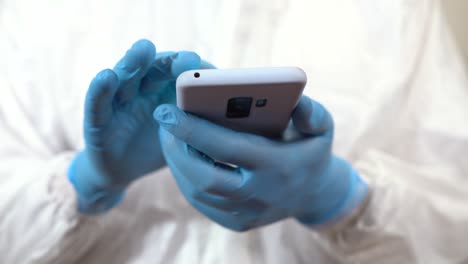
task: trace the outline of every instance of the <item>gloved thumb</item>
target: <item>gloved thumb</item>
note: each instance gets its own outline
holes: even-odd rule
[[[298,105],[294,111],[292,116],[293,123],[295,127],[300,133],[310,136],[318,136],[330,133],[331,136],[333,133],[333,120],[331,114],[319,103],[313,100],[306,96],[302,96]]]
[[[240,166],[244,168],[252,168],[259,164],[264,156],[263,154],[265,150],[263,146],[269,141],[265,138],[256,135],[245,133],[240,133],[230,129],[223,127],[204,119],[185,113],[174,105],[168,104],[162,104],[154,111],[153,116],[160,126],[180,140],[191,146],[201,152],[216,160]],[[231,150],[235,149],[235,151],[226,151],[226,149]]]

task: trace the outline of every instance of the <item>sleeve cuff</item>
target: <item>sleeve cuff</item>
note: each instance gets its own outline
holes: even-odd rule
[[[47,195],[44,201],[44,207],[43,211],[50,211],[49,221],[50,227],[47,234],[48,238],[48,242],[42,245],[38,245],[33,249],[35,256],[35,262],[46,263],[58,263],[69,262],[77,259],[86,251],[99,235],[100,231],[100,219],[83,215],[77,209],[77,204],[76,193],[73,187],[67,179],[66,174],[68,170],[70,162],[76,153],[72,152],[62,154],[53,160],[49,172],[51,177],[47,178],[47,182],[45,186]]]

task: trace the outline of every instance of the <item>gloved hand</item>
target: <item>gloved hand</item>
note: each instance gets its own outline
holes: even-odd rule
[[[261,226],[293,216],[305,224],[312,225],[323,224],[350,212],[362,202],[367,192],[367,186],[349,164],[331,153],[333,134],[333,122],[329,113],[318,103],[313,101],[304,95],[292,115],[294,128],[300,136],[294,141],[287,141],[274,140],[251,134],[230,130],[183,112],[173,105],[161,105],[154,111],[154,116],[161,126],[160,133],[162,148],[168,164],[184,196],[198,210],[214,221],[232,230],[242,231]],[[232,167],[225,163],[237,165]]]
[[[70,167],[68,175],[77,192],[79,208],[81,212],[93,214],[106,211],[118,203],[122,196],[126,187],[134,180],[165,165],[165,161],[160,148],[158,130],[158,125],[151,116],[158,104],[175,102],[175,80],[180,73],[187,70],[200,68],[202,63],[199,56],[192,52],[170,52],[156,53],[154,45],[149,40],[140,40],[133,45],[116,65],[113,70],[107,69],[100,72],[91,83],[87,92],[85,103],[84,122],[85,149],[76,156]]]

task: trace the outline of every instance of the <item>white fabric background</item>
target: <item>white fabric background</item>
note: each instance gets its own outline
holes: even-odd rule
[[[0,262],[9,263],[347,263],[458,263],[468,258],[466,251],[468,227],[468,172],[467,81],[457,52],[440,13],[438,1],[429,0],[347,0],[343,1],[287,0],[225,0],[181,0],[165,1],[145,0],[59,1],[5,0],[1,3],[0,26],[0,124],[0,158]],[[336,122],[335,151],[352,162],[371,186],[373,194],[368,204],[353,222],[321,234],[289,220],[247,233],[233,233],[211,223],[191,208],[181,196],[167,170],[149,176],[131,186],[127,198],[118,208],[100,217],[86,217],[76,214],[73,192],[65,177],[69,159],[83,146],[81,128],[83,98],[90,80],[101,69],[112,66],[132,43],[141,37],[154,40],[158,50],[194,50],[219,67],[245,67],[279,65],[295,65],[305,69],[309,78],[306,93],[324,104],[332,113]]]

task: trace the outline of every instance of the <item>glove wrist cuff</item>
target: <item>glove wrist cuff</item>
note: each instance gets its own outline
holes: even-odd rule
[[[124,194],[124,188],[99,187],[91,182],[90,178],[96,177],[95,173],[89,170],[78,168],[83,166],[88,167],[87,164],[77,164],[83,160],[83,155],[87,155],[83,152],[79,152],[71,162],[68,172],[68,179],[76,191],[78,204],[78,209],[81,213],[88,214],[99,214],[107,211],[118,205],[123,198]]]
[[[302,223],[311,226],[316,227],[329,224],[329,223],[334,222],[352,213],[365,199],[368,193],[368,185],[364,182],[356,171],[345,161],[337,157],[333,157],[335,164],[331,166],[338,166],[342,167],[337,171],[343,171],[343,167],[347,169],[345,175],[329,175],[334,178],[333,181],[337,181],[336,184],[330,184],[330,188],[323,189],[325,192],[329,192],[329,194],[321,196],[330,197],[330,194],[338,198],[327,208],[329,209],[323,210],[319,213],[314,213],[296,218]],[[323,197],[318,197],[317,201]],[[320,200],[315,202],[320,203]]]

